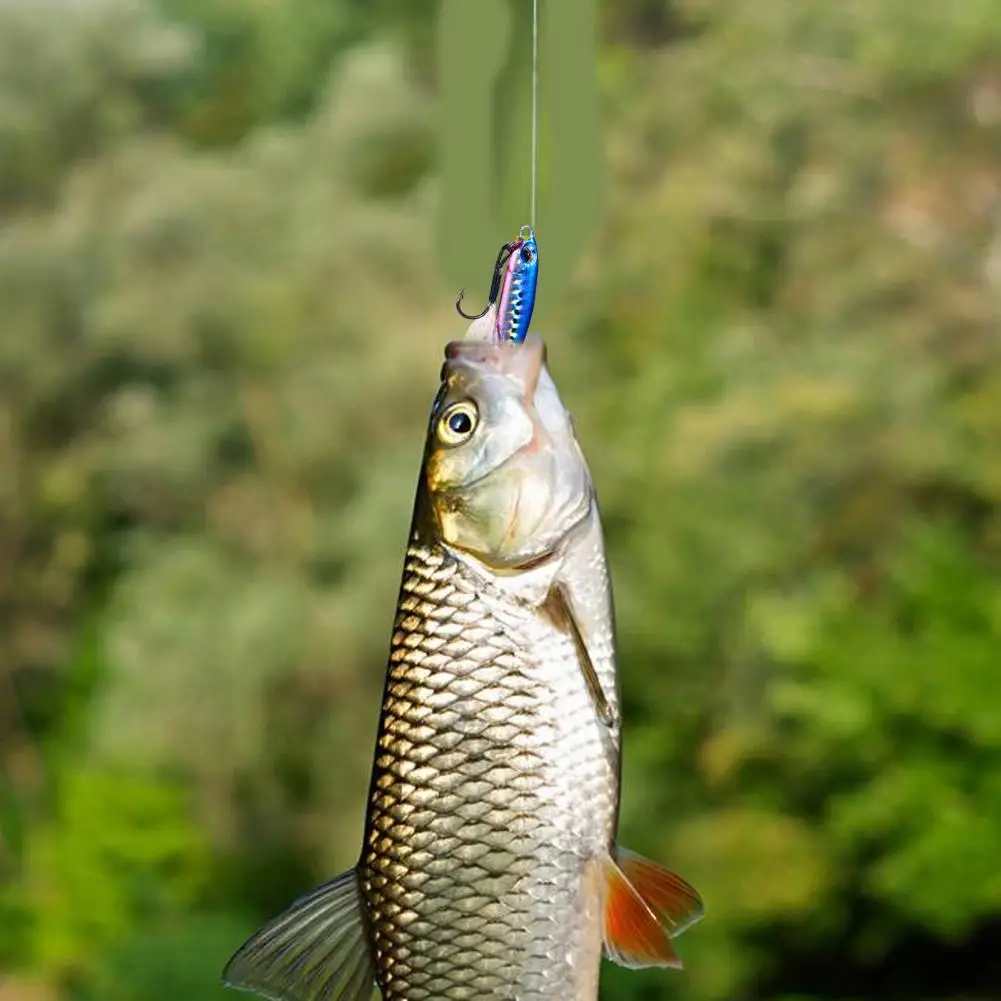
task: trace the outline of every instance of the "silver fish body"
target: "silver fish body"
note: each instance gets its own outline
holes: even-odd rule
[[[521,598],[504,580],[492,580],[450,552],[423,540],[417,532],[408,551],[384,702],[360,875],[385,1001],[485,998],[560,999],[595,996],[602,940],[598,862],[609,852],[615,829],[619,780],[619,729],[600,722],[581,672],[573,639]],[[589,638],[599,679],[607,692],[616,692],[609,599],[597,514],[584,527],[568,558],[587,585],[575,596],[595,626]]]
[[[248,940],[226,967],[226,983],[282,1001],[357,1001],[378,988],[385,1001],[596,1001],[602,953],[626,966],[681,966],[670,940],[703,914],[699,895],[676,875],[615,845],[620,781],[620,719],[611,592],[595,495],[572,425],[549,375],[541,342],[532,337],[523,344],[451,343],[431,417],[395,619],[369,795],[364,842],[358,866],[296,902]]]

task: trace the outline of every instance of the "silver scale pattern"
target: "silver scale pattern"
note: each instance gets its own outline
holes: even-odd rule
[[[491,586],[442,550],[424,545],[415,535],[408,547],[381,719],[360,874],[379,982],[385,1001],[500,999],[507,1001],[565,1000],[597,975],[594,901],[584,898],[588,864],[607,849],[615,812],[617,757],[595,716],[570,640],[507,597],[503,617],[485,596]],[[589,963],[594,971],[573,968]]]

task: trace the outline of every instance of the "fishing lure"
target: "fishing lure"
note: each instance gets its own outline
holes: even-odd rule
[[[501,291],[500,304],[497,316],[497,334],[499,342],[523,343],[530,325],[534,307],[538,277],[539,260],[537,242],[531,226],[522,227],[517,244],[508,257]]]
[[[466,314],[461,305],[466,290],[461,291],[455,305],[457,310],[464,318],[472,320],[483,317],[500,297],[495,326],[495,339],[497,343],[520,344],[525,340],[533,315],[538,278],[539,256],[537,241],[532,226],[524,226],[515,240],[501,246],[494,268],[487,306],[478,314]]]

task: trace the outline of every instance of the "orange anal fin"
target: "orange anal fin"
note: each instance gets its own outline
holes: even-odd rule
[[[667,933],[653,912],[613,860],[608,857],[604,863],[603,931],[605,951],[608,958],[620,965],[631,968],[661,967],[682,968],[682,961],[674,950]]]
[[[625,849],[616,847],[616,861],[623,874],[660,922],[669,937],[675,937],[702,918],[704,914],[704,903],[697,891],[679,876],[647,858]]]

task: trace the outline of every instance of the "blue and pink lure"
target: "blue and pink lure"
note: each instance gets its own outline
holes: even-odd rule
[[[529,329],[534,308],[538,277],[539,258],[537,243],[532,226],[524,226],[515,240],[502,246],[496,260],[487,307],[480,313],[473,315],[467,314],[460,308],[465,290],[461,291],[456,303],[457,311],[466,319],[477,319],[484,316],[500,297],[494,329],[496,343],[520,344],[524,341]]]

